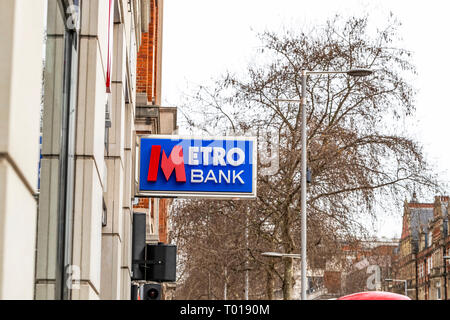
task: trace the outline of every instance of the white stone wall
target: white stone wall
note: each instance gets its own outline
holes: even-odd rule
[[[47,59],[44,103],[42,160],[41,167],[41,192],[38,208],[35,196],[37,192],[42,61],[44,23],[46,0],[0,0],[0,137],[0,299],[54,299],[56,274],[59,168],[62,92],[62,76],[64,45],[62,20],[55,19],[48,22],[47,31],[55,37],[47,42],[46,55],[53,59]],[[72,265],[80,269],[80,278],[73,277],[72,299],[130,299],[131,253],[133,147],[136,92],[136,54],[140,40],[140,24],[133,19],[140,16],[140,12],[128,12],[128,0],[116,0],[119,10],[114,27],[114,39],[111,104],[112,126],[108,134],[109,144],[107,153],[104,144],[105,139],[106,69],[107,57],[108,1],[102,0],[82,0],[80,40],[78,44],[78,87],[76,93],[75,177],[73,198]],[[107,225],[102,227],[103,200],[107,209]],[[59,8],[51,3],[47,8],[55,14]]]
[[[79,47],[77,104],[76,109],[75,170],[73,217],[72,265],[80,270],[79,278],[72,277],[71,299],[130,299],[131,231],[132,203],[131,205],[132,142],[134,138],[135,89],[135,63],[133,68],[130,63],[130,59],[136,59],[139,28],[135,28],[134,12],[128,12],[128,1],[117,0],[113,42],[113,60],[110,107],[112,126],[108,132],[109,147],[105,150],[105,106],[107,102],[106,83],[108,41],[108,9],[109,1],[101,0],[82,1],[81,14],[81,26]],[[36,299],[54,299],[55,261],[57,245],[56,230],[58,193],[54,192],[58,186],[58,158],[59,146],[58,135],[60,128],[58,109],[51,106],[58,105],[58,95],[50,94],[45,92],[46,105],[44,116],[45,154],[51,155],[42,164],[41,190],[45,190],[40,201],[40,215],[38,237],[38,250]],[[57,54],[62,45],[56,40],[47,49],[47,54]],[[106,206],[106,226],[102,226],[103,202]],[[59,80],[54,77],[49,85],[56,91],[60,89],[54,86]],[[128,93],[129,103],[125,101],[127,87],[133,89]]]
[[[120,21],[116,21],[114,27],[114,40],[113,63],[111,91],[112,97],[111,114],[112,126],[109,131],[109,147],[105,159],[107,174],[107,187],[104,194],[107,210],[107,225],[102,228],[102,247],[101,282],[100,299],[130,299],[131,275],[131,246],[132,206],[131,202],[132,194],[131,176],[132,172],[132,140],[134,136],[134,120],[135,104],[133,98],[135,92],[128,92],[128,104],[125,100],[126,91],[135,88],[135,67],[127,57],[134,56],[135,60],[137,50],[134,29],[130,27],[135,25],[133,12],[128,12],[126,1],[123,1],[120,10]]]
[[[42,56],[44,24],[44,0],[1,0],[0,5],[0,113],[0,299],[33,299],[34,294],[36,217],[37,213],[37,204],[35,197],[37,182],[39,151],[39,119],[41,88]]]

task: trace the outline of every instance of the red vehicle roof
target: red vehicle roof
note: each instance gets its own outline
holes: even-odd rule
[[[392,293],[391,292],[373,291],[368,291],[366,292],[361,292],[343,296],[337,299],[338,300],[411,300],[410,298],[404,295]]]

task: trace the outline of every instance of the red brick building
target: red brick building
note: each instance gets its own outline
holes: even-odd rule
[[[381,290],[382,282],[391,271],[392,265],[397,247],[399,243],[397,239],[374,239],[367,241],[359,241],[349,244],[343,246],[342,250],[344,254],[345,260],[343,267],[341,290],[342,294],[349,294],[364,291]]]
[[[449,299],[448,280],[448,275],[450,271],[449,259],[443,258],[450,255],[450,244],[448,210],[449,200],[449,196],[436,196],[434,203],[418,203],[415,194],[410,202],[405,201],[403,219],[402,234],[399,248],[393,268],[391,278],[402,280],[406,280],[406,284],[408,289],[408,297],[420,300],[436,300]],[[394,291],[400,293],[404,292],[404,283],[398,282],[386,286],[390,291]]]
[[[309,273],[312,275],[316,275],[315,288],[317,292],[322,291],[323,294],[313,299],[323,299],[336,298],[348,294],[365,291],[376,290],[381,290],[382,282],[387,276],[391,272],[392,264],[398,244],[398,239],[374,239],[345,242],[340,243],[340,253],[328,258],[323,264],[317,264],[311,263]]]

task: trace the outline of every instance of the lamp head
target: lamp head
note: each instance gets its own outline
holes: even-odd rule
[[[363,68],[356,68],[354,69],[348,70],[346,73],[351,76],[355,77],[359,77],[368,76],[372,74],[373,72],[372,70]]]

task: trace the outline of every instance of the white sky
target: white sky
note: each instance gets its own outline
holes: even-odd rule
[[[448,97],[449,92],[450,64],[447,60],[450,56],[450,19],[448,15],[450,11],[450,2],[443,0],[418,1],[414,0],[315,0],[311,1],[289,0],[165,0],[164,5],[162,91],[162,105],[177,106],[183,103],[183,95],[201,84],[206,84],[228,70],[235,72],[244,69],[255,53],[255,48],[260,45],[255,33],[266,29],[277,31],[283,27],[308,26],[323,22],[338,12],[345,17],[352,15],[358,16],[368,12],[371,21],[375,27],[384,25],[390,11],[403,23],[399,32],[404,40],[396,45],[414,52],[413,61],[417,68],[418,75],[412,84],[418,91],[416,98],[416,117],[407,123],[407,129],[423,146],[428,159],[442,176],[446,182],[450,182],[450,149],[449,142],[450,104]],[[380,236],[400,236],[401,217],[393,218],[380,219],[377,230]],[[434,199],[419,199],[424,202],[432,202]]]

